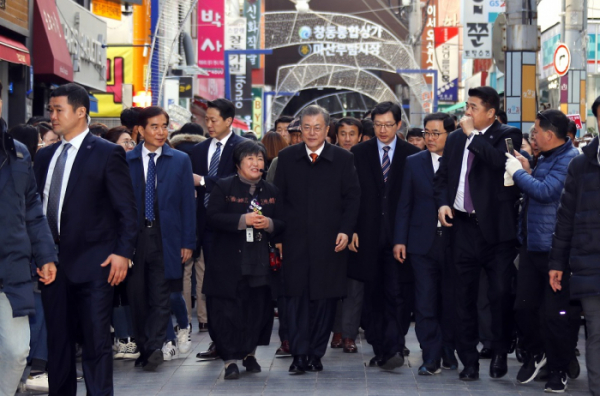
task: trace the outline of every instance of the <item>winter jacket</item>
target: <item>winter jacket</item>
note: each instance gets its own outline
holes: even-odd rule
[[[591,143],[583,148],[583,154],[579,155],[572,160],[569,166],[563,193],[561,197],[557,215],[557,222],[553,237],[550,257],[549,270],[571,271],[571,299],[600,295],[600,167],[598,157],[598,136]]]
[[[170,142],[173,147],[174,148],[180,151],[182,151],[190,155],[192,149],[195,145],[204,141],[206,137],[200,135],[192,134],[177,134],[170,139]]]
[[[512,178],[524,195],[524,203],[526,210],[521,211],[519,222],[519,239],[522,244],[526,238],[528,251],[543,252],[550,251],[556,219],[556,214],[566,175],[568,166],[571,160],[578,155],[577,149],[573,147],[572,143],[569,138],[566,143],[552,151],[547,157],[541,155],[536,166],[531,175],[524,170],[517,171]],[[528,235],[522,234],[526,230]],[[523,223],[526,220],[526,229]]]

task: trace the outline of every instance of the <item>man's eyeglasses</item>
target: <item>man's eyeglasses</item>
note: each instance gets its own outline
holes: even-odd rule
[[[422,134],[425,139],[430,137],[436,140],[442,135],[448,132],[438,133],[440,132],[434,132],[422,131]]]
[[[384,129],[388,130],[393,128],[398,123],[389,124],[385,124],[375,123],[374,126],[375,129]]]
[[[128,141],[125,141],[120,144],[125,147],[129,147],[134,148],[136,145],[136,143],[132,140]]]

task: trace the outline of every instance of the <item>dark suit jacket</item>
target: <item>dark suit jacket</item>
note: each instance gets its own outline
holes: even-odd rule
[[[374,138],[354,146],[351,150],[354,155],[354,160],[361,188],[361,202],[357,225],[355,231],[359,237],[359,244],[358,253],[350,253],[348,272],[348,277],[362,281],[372,281],[377,279],[380,268],[376,265],[379,253],[382,248],[391,248],[393,227],[393,223],[401,190],[402,179],[406,157],[420,151],[419,149],[397,138],[396,145],[391,164],[387,185],[384,181],[378,149],[377,139]]]
[[[88,133],[79,149],[69,178],[62,209],[60,222],[59,271],[63,270],[71,282],[80,283],[108,279],[110,266],[102,268],[100,264],[106,260],[111,253],[132,259],[137,233],[137,215],[132,184],[123,148],[93,135]],[[38,193],[42,196],[52,156],[60,146],[60,142],[40,150],[36,155],[34,169],[38,183]]]
[[[233,160],[233,149],[240,143],[246,139],[232,133],[225,147],[222,147],[222,152],[216,177],[209,177],[208,174],[210,165],[208,157],[208,153],[212,138],[204,141],[195,145],[190,154],[192,163],[193,173],[203,176],[205,181],[205,186],[200,186],[196,188],[197,194],[197,211],[196,209],[198,243],[200,247],[203,242],[203,237],[206,226],[206,209],[204,205],[204,197],[207,192],[210,193],[215,184],[218,179],[225,178],[236,174],[237,170]]]
[[[183,275],[183,266],[181,262],[181,249],[185,248],[194,250],[196,246],[196,202],[191,163],[188,155],[164,145],[160,156],[157,161],[157,185],[158,217],[160,226],[166,279],[181,279]],[[127,153],[127,157],[138,210],[138,230],[145,226],[145,191],[146,185],[142,157],[142,144],[138,144],[135,149]]]
[[[286,226],[283,234],[282,273],[284,280],[284,292],[286,296],[300,296],[308,288],[311,299],[339,298],[346,295],[347,250],[336,253],[335,248],[337,235],[342,232],[351,238],[355,228],[360,202],[360,188],[354,166],[353,155],[344,149],[326,143],[320,157],[312,164],[303,142],[286,148],[279,153],[275,184],[279,189],[284,207],[283,216]]]
[[[424,255],[428,253],[433,243],[436,233],[438,219],[436,206],[434,198],[434,188],[433,184],[434,174],[431,153],[426,150],[407,158],[402,187],[395,223],[394,244],[402,244],[407,246],[407,253],[413,254]]]
[[[504,187],[503,179],[506,159],[506,138],[511,138],[515,147],[520,147],[522,140],[522,132],[518,129],[495,121],[483,136],[474,136],[468,149],[475,154],[469,178],[471,195],[482,233],[488,243],[495,243],[509,241],[516,238],[517,226],[516,217],[517,213],[515,205],[519,197],[519,191],[517,187]],[[439,170],[434,178],[435,194],[436,203],[438,208],[445,205],[453,208],[459,182],[464,150],[467,139],[461,128],[448,136]]]

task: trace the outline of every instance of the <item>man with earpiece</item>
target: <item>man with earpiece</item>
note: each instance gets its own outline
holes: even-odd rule
[[[0,320],[0,395],[14,395],[16,391],[24,369],[29,351],[30,336],[29,315],[34,314],[34,298],[31,280],[30,262],[32,258],[38,267],[37,271],[41,282],[47,285],[54,281],[56,274],[55,263],[57,259],[51,232],[42,210],[42,204],[38,194],[30,156],[26,146],[15,140],[7,133],[7,126],[2,117],[2,99],[0,95],[0,240]],[[0,82],[0,94],[3,87]]]

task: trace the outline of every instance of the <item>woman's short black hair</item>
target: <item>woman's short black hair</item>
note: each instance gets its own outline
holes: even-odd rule
[[[38,148],[38,144],[40,136],[37,128],[31,125],[21,124],[10,129],[9,133],[13,138],[26,146],[30,154],[31,160],[33,161]]]
[[[266,153],[266,149],[262,143],[255,141],[246,139],[240,143],[234,148],[233,157],[236,167],[239,167],[243,159],[248,156],[262,154],[265,161],[267,157]]]

